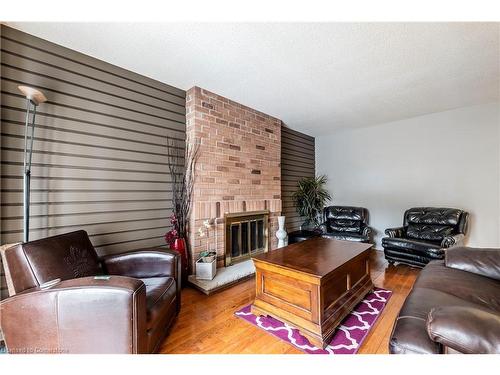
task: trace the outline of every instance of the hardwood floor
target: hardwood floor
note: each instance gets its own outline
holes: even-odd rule
[[[196,290],[188,287],[182,291],[182,305],[180,314],[171,331],[161,348],[160,353],[205,353],[220,354],[224,353],[245,354],[282,354],[286,353],[301,354],[302,352],[290,345],[238,318],[233,314],[236,310],[252,302],[255,294],[255,281],[251,279],[236,285],[211,296],[207,296]],[[369,354],[388,353],[388,342],[393,323],[419,272],[418,269],[403,265],[391,266],[384,260],[382,252],[373,250],[370,256],[372,281],[377,286],[392,290],[393,294],[382,314],[361,347],[359,353]]]

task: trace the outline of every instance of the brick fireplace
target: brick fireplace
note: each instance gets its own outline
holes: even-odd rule
[[[277,229],[277,218],[281,213],[281,177],[280,158],[281,120],[265,114],[198,87],[193,87],[186,94],[187,144],[188,148],[197,140],[201,141],[193,194],[193,205],[191,215],[189,243],[193,254],[193,262],[197,259],[200,252],[208,249],[217,251],[218,268],[225,265],[226,231],[225,218],[258,211],[268,212],[266,227],[268,231],[266,249],[276,249],[277,240],[274,234]],[[212,225],[208,230],[204,229],[203,223],[208,220]]]

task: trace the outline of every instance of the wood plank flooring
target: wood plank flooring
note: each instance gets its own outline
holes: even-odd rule
[[[180,314],[171,331],[161,348],[160,353],[196,354],[201,353],[222,354],[226,353],[241,354],[301,354],[301,351],[265,332],[234,316],[235,311],[253,301],[255,293],[255,281],[251,279],[213,295],[207,296],[196,290],[188,287],[182,291],[182,305]],[[360,348],[359,353],[367,354],[388,353],[388,342],[394,321],[419,272],[418,269],[403,265],[391,266],[384,260],[382,251],[373,250],[371,256],[371,275],[375,286],[381,287],[394,291],[386,307],[368,336]]]

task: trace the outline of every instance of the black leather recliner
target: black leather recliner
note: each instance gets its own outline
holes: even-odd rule
[[[384,237],[382,241],[385,257],[391,264],[398,262],[420,267],[424,267],[430,260],[443,259],[445,254],[445,249],[453,246],[462,245],[467,227],[469,214],[463,210],[451,208],[418,207],[407,210],[404,214],[403,227],[389,228],[384,231],[390,237]]]
[[[346,206],[330,206],[324,208],[323,215],[324,223],[320,226],[322,233],[322,237],[335,238],[333,239],[363,242],[370,242],[370,238],[371,228],[367,225],[368,221],[368,212],[367,208]]]

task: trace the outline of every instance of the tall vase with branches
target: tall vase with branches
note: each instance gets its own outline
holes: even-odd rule
[[[328,201],[332,199],[331,195],[326,188],[327,178],[325,175],[314,177],[307,177],[300,179],[297,186],[297,190],[293,193],[292,198],[298,214],[306,219],[302,226],[317,228],[321,223],[321,214],[324,207]]]
[[[171,248],[175,248],[176,241],[181,240],[185,253],[183,261],[183,269],[185,278],[190,271],[189,268],[191,258],[190,249],[187,247],[185,239],[187,238],[189,227],[189,220],[192,203],[192,197],[195,178],[195,169],[199,154],[200,143],[197,139],[190,143],[186,140],[186,147],[184,147],[180,140],[171,137],[167,137],[167,152],[170,178],[172,183],[172,207],[173,213],[171,219],[172,229],[165,235],[165,239]]]

